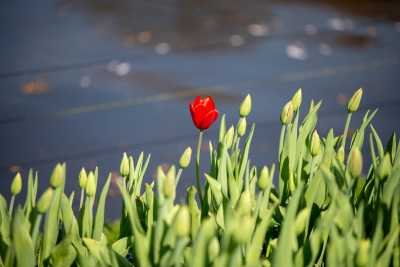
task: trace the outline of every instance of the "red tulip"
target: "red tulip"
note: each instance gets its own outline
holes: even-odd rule
[[[207,129],[211,126],[211,124],[217,120],[218,116],[218,111],[215,106],[213,99],[209,96],[203,99],[202,100],[200,96],[197,96],[193,102],[189,106],[189,107],[194,125],[201,131]]]

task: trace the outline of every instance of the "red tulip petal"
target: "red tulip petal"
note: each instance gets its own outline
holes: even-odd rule
[[[200,105],[197,106],[193,108],[192,118],[193,122],[197,128],[201,129],[201,125],[204,120],[206,114],[206,110],[204,106]]]
[[[218,111],[215,109],[207,113],[201,123],[200,128],[203,129],[208,129],[211,125],[218,117]]]
[[[193,102],[193,106],[195,107],[199,104],[201,103],[201,97],[200,96],[196,96],[196,97]]]
[[[207,96],[204,100],[204,104],[206,107],[208,111],[215,109],[216,107],[212,97],[211,96]]]

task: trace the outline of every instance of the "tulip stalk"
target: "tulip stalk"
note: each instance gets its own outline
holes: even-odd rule
[[[199,131],[198,141],[197,145],[196,158],[196,178],[197,188],[201,204],[202,206],[203,202],[203,197],[201,185],[200,165],[200,160],[201,148],[203,136],[203,131]]]
[[[9,208],[9,216],[12,216],[13,210],[15,200],[15,196],[14,194],[11,198]]]

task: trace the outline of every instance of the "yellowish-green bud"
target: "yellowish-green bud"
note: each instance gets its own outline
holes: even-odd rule
[[[252,106],[252,100],[250,95],[248,94],[244,99],[241,104],[240,107],[240,116],[242,117],[246,117],[250,114]]]
[[[352,113],[357,111],[359,107],[363,93],[363,89],[361,88],[357,90],[350,99],[347,106],[347,109],[349,113]]]
[[[284,126],[285,125],[289,124],[292,120],[293,116],[293,106],[291,101],[290,101],[286,103],[282,110],[281,117],[280,116],[281,122]]]
[[[43,214],[47,211],[51,203],[53,194],[53,190],[50,186],[41,196],[38,201],[36,206],[38,211],[39,212]]]
[[[79,174],[79,185],[83,190],[86,186],[87,180],[87,174],[85,169],[83,168],[82,168]]]
[[[179,164],[182,169],[184,169],[188,167],[191,161],[192,150],[191,147],[187,147],[184,151],[179,161]]]
[[[183,237],[189,235],[190,231],[190,226],[191,220],[189,211],[188,207],[184,206],[182,206],[179,210],[176,216],[175,221],[175,229],[177,236]]]
[[[165,197],[168,198],[173,198],[175,194],[175,186],[176,188],[175,179],[175,168],[176,167],[172,166],[165,177],[163,185],[163,192]]]
[[[292,98],[291,103],[292,101],[292,106],[294,111],[297,111],[299,108],[302,102],[302,90],[300,87],[296,92]]]
[[[132,178],[133,178],[134,174],[134,161],[132,156],[129,156],[129,179]]]
[[[296,218],[295,223],[295,231],[297,235],[301,234],[305,229],[307,223],[309,219],[310,214],[310,210],[309,208],[305,208],[299,212]]]
[[[338,149],[337,153],[337,157],[338,161],[342,163],[344,162],[345,154],[344,147],[342,146]]]
[[[383,179],[389,176],[390,173],[392,168],[391,162],[391,158],[389,153],[385,153],[385,154],[378,167],[378,175],[380,179]]]
[[[128,177],[129,173],[129,159],[126,153],[123,153],[123,155],[120,165],[120,172],[121,176],[126,177]]]
[[[251,195],[249,190],[245,190],[241,195],[238,204],[238,208],[239,212],[245,214],[249,214],[251,213],[252,205],[252,200]]]
[[[269,171],[267,166],[264,166],[261,170],[259,178],[257,183],[259,188],[262,190],[265,190],[269,184],[270,183],[269,178]]]
[[[367,266],[367,265],[369,261],[369,257],[370,241],[368,240],[363,240],[359,241],[358,251],[356,257],[356,266],[360,267]]]
[[[15,176],[12,182],[11,187],[11,192],[13,196],[14,196],[20,193],[22,189],[22,178],[19,172],[15,175]]]
[[[254,228],[254,222],[253,218],[249,215],[245,215],[239,219],[240,223],[236,226],[238,227],[234,233],[234,237],[237,242],[242,244],[247,242],[251,239]]]
[[[313,157],[317,156],[320,152],[320,138],[318,134],[317,130],[314,130],[314,131],[311,138],[311,143],[310,150],[311,154]]]
[[[350,154],[349,159],[349,169],[350,173],[353,177],[357,177],[361,175],[362,171],[363,163],[362,155],[359,149],[357,148],[353,148]]]
[[[220,245],[218,239],[215,237],[213,237],[210,242],[208,248],[208,255],[211,262],[219,255],[220,249]]]
[[[225,138],[225,144],[227,148],[230,148],[231,147],[233,143],[234,132],[234,128],[232,125],[226,133]]]
[[[50,184],[55,188],[59,187],[60,186],[64,183],[64,172],[63,167],[61,164],[57,164],[53,171],[52,175],[50,179]]]
[[[165,178],[165,174],[161,166],[158,166],[157,170],[156,177],[158,180],[163,180]]]
[[[96,193],[96,184],[95,177],[93,172],[89,172],[88,178],[87,181],[85,191],[86,189],[86,194],[90,197],[94,197]]]
[[[241,117],[243,118],[240,118],[237,126],[237,132],[240,137],[243,137],[245,135],[247,126],[246,118],[245,117]]]

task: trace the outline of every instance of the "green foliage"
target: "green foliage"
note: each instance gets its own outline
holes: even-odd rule
[[[283,109],[281,119],[282,124],[277,165],[254,167],[250,160],[250,149],[255,130],[255,124],[246,132],[246,119],[251,111],[251,99],[248,95],[241,105],[239,122],[227,130],[224,115],[221,120],[218,142],[209,142],[209,168],[200,176],[202,184],[197,189],[193,186],[188,187],[186,203],[176,203],[176,189],[183,172],[190,164],[191,148],[186,149],[180,160],[166,172],[160,166],[153,182],[142,185],[150,159],[143,152],[134,160],[133,156],[124,153],[120,167],[121,177],[116,180],[124,204],[118,221],[105,224],[106,199],[112,182],[111,174],[100,186],[98,168],[87,173],[83,168],[76,182],[81,190],[79,210],[73,211],[74,193],[67,197],[64,191],[66,164],[57,164],[50,178],[50,186],[37,200],[38,176],[29,171],[25,202],[13,209],[14,201],[21,189],[22,177],[17,177],[11,187],[13,195],[9,204],[0,194],[0,266],[161,266],[329,266],[400,266],[400,226],[399,222],[400,182],[400,142],[394,133],[385,148],[376,129],[370,124],[376,112],[367,111],[361,123],[347,143],[352,113],[357,111],[363,94],[358,91],[350,102],[343,134],[335,135],[332,129],[324,136],[319,136],[316,127],[321,103],[311,103],[308,112],[303,119],[300,114],[302,97],[299,89]],[[362,154],[364,142],[368,144],[369,155]],[[371,158],[371,166],[366,166],[367,158]]]

